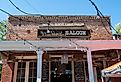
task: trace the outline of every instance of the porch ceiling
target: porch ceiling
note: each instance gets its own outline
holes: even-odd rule
[[[73,43],[69,42],[71,41],[65,40],[61,40],[63,41],[58,40],[54,41],[55,40],[48,40],[48,41],[41,40],[39,41],[28,41],[34,45],[34,46],[39,47],[45,50],[51,51],[54,50],[80,50],[88,48],[92,49],[90,50],[93,51],[104,50],[113,49],[121,49],[121,40],[75,40],[73,41],[79,45],[81,46],[77,46]],[[31,46],[30,44],[26,43],[24,45],[24,41],[0,41],[0,51],[13,51],[11,50],[20,51],[34,51],[38,50],[36,48]],[[71,43],[71,46],[69,46],[70,44]]]

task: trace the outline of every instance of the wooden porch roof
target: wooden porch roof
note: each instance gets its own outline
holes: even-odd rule
[[[44,41],[45,40],[42,40],[38,41],[28,41],[31,43],[35,46],[39,48],[41,48],[45,50],[51,51],[52,50],[84,50],[88,48],[90,48],[92,52],[93,51],[103,50],[114,49],[121,49],[121,40],[74,40],[73,42],[77,43],[80,46],[76,46],[75,44],[68,40],[55,40],[57,41],[52,40]],[[11,50],[15,51],[13,50],[18,51],[35,51],[38,49],[34,47],[27,43],[23,41],[0,41],[0,51],[13,51]],[[71,42],[71,47],[70,45]]]

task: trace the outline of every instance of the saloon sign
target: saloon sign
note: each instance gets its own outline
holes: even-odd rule
[[[90,30],[79,30],[81,29],[77,30],[71,30],[67,29],[69,30],[65,29],[61,30],[57,30],[53,29],[55,30],[49,29],[49,31],[48,31],[45,29],[38,29],[38,37],[44,38],[48,38],[51,37],[51,38],[55,38],[59,37],[59,36],[64,38],[65,37],[70,37],[74,38],[83,37],[90,36]]]
[[[86,31],[82,31],[76,30],[77,31],[73,30],[69,30],[71,31],[65,31],[65,36],[77,36],[79,35],[84,36],[82,35],[86,36]]]

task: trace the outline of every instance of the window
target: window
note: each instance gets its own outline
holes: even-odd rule
[[[17,77],[16,82],[25,82],[25,74],[26,62],[19,62],[18,65],[17,73]]]
[[[29,82],[36,82],[37,76],[36,78],[37,74],[37,62],[30,62],[29,67]]]
[[[13,72],[17,72],[15,74],[15,78],[16,78],[14,82],[36,82],[37,78],[37,62],[35,61],[25,61],[21,62],[17,62],[16,69],[17,70]]]

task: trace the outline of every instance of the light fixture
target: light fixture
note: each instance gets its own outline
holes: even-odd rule
[[[61,64],[66,63],[64,64],[68,64],[68,55],[67,54],[63,54],[61,58]]]
[[[24,40],[24,46],[26,44],[25,41],[27,40]]]
[[[100,17],[100,15],[98,11],[97,10],[97,14],[96,18],[99,19]]]
[[[79,49],[82,51],[85,49],[81,48]]]
[[[51,30],[47,29],[47,33],[50,33],[50,31]]]
[[[30,49],[32,49],[32,45],[30,45]]]
[[[82,50],[85,52],[88,50],[85,48]]]
[[[100,17],[101,16],[96,16],[96,19],[99,19]]]
[[[76,51],[78,48],[76,44],[76,46]]]
[[[72,45],[70,42],[69,44],[70,48]]]

